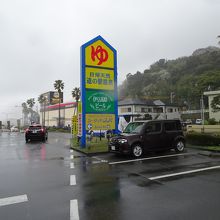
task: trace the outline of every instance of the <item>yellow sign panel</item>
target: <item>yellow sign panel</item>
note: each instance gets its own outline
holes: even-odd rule
[[[76,104],[78,104],[78,110],[77,108],[78,112],[78,113],[82,113],[82,102],[80,101]]]
[[[113,68],[114,68],[114,54],[112,50],[105,44],[100,40],[99,40],[95,42],[86,47],[85,52],[85,65],[102,67]]]
[[[114,90],[114,70],[102,69],[95,68],[91,68],[87,67],[86,70],[86,74],[85,78],[86,82],[85,81],[86,88],[94,89],[109,90]]]
[[[78,121],[77,116],[73,116],[72,119],[72,133],[75,135],[77,135],[78,131]]]
[[[115,129],[115,115],[113,114],[86,114],[86,129],[89,130],[89,129],[96,130],[111,130]]]

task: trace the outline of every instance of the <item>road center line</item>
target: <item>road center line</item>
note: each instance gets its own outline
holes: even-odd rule
[[[74,155],[70,155],[70,159],[74,159]]]
[[[76,180],[75,175],[70,175],[70,183],[71,187],[72,185],[76,185]]]
[[[170,177],[182,175],[194,173],[199,172],[205,171],[209,170],[218,169],[220,168],[220,166],[212,166],[214,167],[209,167],[198,169],[187,171],[181,172],[170,174],[158,176],[148,178],[150,179],[148,180],[156,180]]]
[[[141,161],[148,160],[158,159],[162,158],[175,157],[189,155],[195,155],[195,153],[183,153],[181,154],[175,154],[160,156],[152,157],[144,158],[129,160],[124,161],[110,162],[109,165],[121,164],[126,163]]]
[[[0,199],[0,206],[4,206],[18,203],[27,202],[28,200],[26,193],[25,195],[22,195],[10,197]]]
[[[79,220],[78,205],[78,204],[77,200],[70,200],[70,220]]]
[[[74,169],[74,163],[70,163],[70,169]]]
[[[73,153],[73,151],[74,150],[70,149],[70,153]]]

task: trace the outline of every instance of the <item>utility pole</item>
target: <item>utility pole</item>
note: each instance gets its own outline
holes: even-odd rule
[[[173,99],[175,95],[174,91],[173,93],[172,91],[170,94],[170,103],[172,104],[173,103]]]
[[[201,113],[202,125],[204,125],[204,106],[203,93],[201,96],[200,103]]]

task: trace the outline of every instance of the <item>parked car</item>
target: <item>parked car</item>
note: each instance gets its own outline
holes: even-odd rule
[[[45,126],[42,126],[38,124],[34,124],[36,125],[32,125],[28,127],[25,131],[25,136],[26,144],[28,141],[37,140],[41,140],[45,142],[48,138],[48,132]]]
[[[158,151],[170,149],[174,149],[178,152],[183,152],[185,148],[185,139],[182,128],[180,120],[152,120],[145,122],[132,122],[128,124],[124,131],[120,134],[110,139],[109,146],[109,151],[115,153],[130,154],[137,158],[142,156],[145,152],[150,151]]]
[[[12,126],[10,130],[12,132],[19,132],[19,131],[18,127],[14,126]]]
[[[203,124],[202,123],[202,119],[196,119],[196,122],[195,123],[199,125]]]

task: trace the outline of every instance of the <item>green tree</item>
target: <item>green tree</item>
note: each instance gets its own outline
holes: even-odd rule
[[[42,123],[45,127],[45,114],[46,100],[47,100],[45,96],[41,94],[38,98],[38,102],[40,103],[42,116]]]
[[[217,96],[215,96],[212,101],[211,104],[211,106],[213,110],[211,111],[216,112],[220,111],[220,95]]]
[[[30,109],[31,108],[32,109],[35,104],[35,99],[33,98],[31,98],[27,100],[27,103]]]
[[[61,93],[64,88],[64,82],[61,80],[55,80],[54,85],[55,91],[56,89],[59,95],[59,108],[58,123],[58,124],[59,129],[61,125],[60,122],[60,97]]]
[[[80,88],[76,87],[72,90],[72,96],[76,101],[77,105],[76,106],[76,110],[77,108],[76,115],[78,112],[78,103],[80,99],[81,91],[80,93]],[[75,111],[74,114],[75,116]]]

